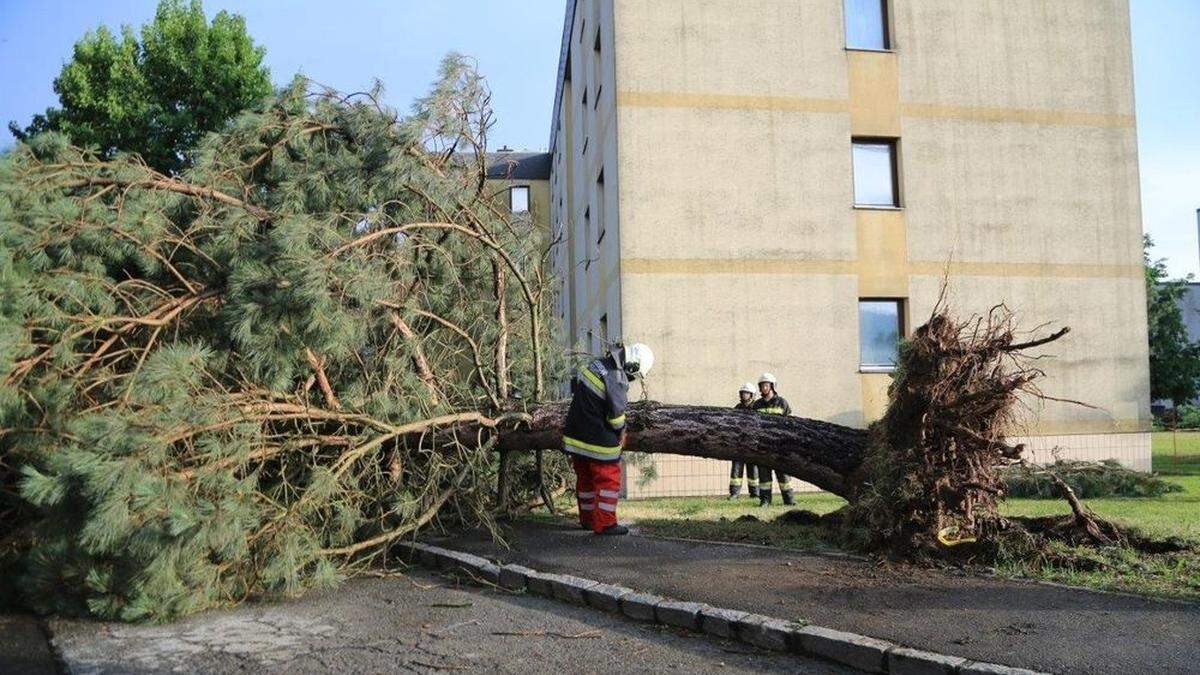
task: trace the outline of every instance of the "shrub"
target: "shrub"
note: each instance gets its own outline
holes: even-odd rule
[[[1050,465],[1033,467],[1014,466],[1005,470],[1004,475],[1009,497],[1052,499],[1062,498],[1059,490],[1051,476],[1052,472],[1062,478],[1075,492],[1079,498],[1115,497],[1157,497],[1167,493],[1181,491],[1181,486],[1164,480],[1156,475],[1131,470],[1122,466],[1115,460],[1095,462],[1059,460]]]

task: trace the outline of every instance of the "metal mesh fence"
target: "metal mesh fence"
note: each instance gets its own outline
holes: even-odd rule
[[[1200,429],[1177,429],[1153,432],[1153,448],[1155,456],[1154,471],[1172,471],[1181,470],[1194,471],[1200,468]]]

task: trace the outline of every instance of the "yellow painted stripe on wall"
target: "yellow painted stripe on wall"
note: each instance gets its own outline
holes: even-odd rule
[[[858,274],[858,262],[851,260],[756,259],[751,258],[735,259],[673,259],[627,258],[622,260],[621,273],[643,274]]]
[[[875,271],[875,263],[852,260],[759,259],[753,258],[725,259],[677,258],[671,259],[641,258],[627,258],[622,260],[621,271],[627,274],[714,274],[811,274],[852,275]],[[1141,278],[1144,273],[1141,266],[1074,264],[963,262],[954,262],[949,265],[949,274],[959,276],[980,276],[1028,278]],[[909,261],[896,271],[900,274],[939,276],[946,271],[946,262]]]
[[[617,107],[632,107],[726,109],[826,113],[849,113],[852,107],[849,100],[809,97],[739,94],[671,92],[622,91],[617,94]],[[1011,123],[1112,128],[1133,128],[1136,123],[1135,115],[1096,113],[1083,111],[946,105],[927,103],[901,103],[900,112],[902,117],[953,119],[982,122]]]
[[[918,103],[901,103],[901,116],[927,118],[943,118],[987,122],[1040,124],[1046,125],[1083,126],[1107,128],[1131,128],[1135,126],[1135,117],[1131,115],[1122,115],[1063,110],[979,107]]]
[[[793,112],[840,113],[849,112],[849,102],[845,100],[820,98],[783,96],[670,92],[619,91],[616,102],[618,106],[634,107],[687,108],[758,110]]]

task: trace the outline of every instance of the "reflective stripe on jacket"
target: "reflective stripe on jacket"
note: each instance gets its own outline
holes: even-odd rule
[[[777,394],[769,400],[761,397],[754,401],[751,408],[762,414],[772,414],[790,416],[791,412],[790,406],[785,399]]]
[[[624,428],[629,381],[623,370],[617,365],[613,355],[591,361],[577,372],[572,382],[572,400],[569,408],[563,433],[565,452],[599,461],[618,461],[621,455],[620,434]]]

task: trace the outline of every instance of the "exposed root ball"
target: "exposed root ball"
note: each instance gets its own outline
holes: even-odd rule
[[[1018,344],[1012,312],[1000,304],[983,316],[956,323],[939,303],[929,321],[901,346],[898,368],[889,391],[889,407],[883,419],[873,427],[873,446],[864,465],[865,479],[859,498],[851,501],[850,523],[870,531],[870,546],[900,553],[944,551],[962,544],[991,539],[1008,526],[996,508],[1006,489],[1000,469],[1020,459],[1022,446],[1009,446],[1004,439],[1016,426],[1019,400],[1022,396],[1041,397],[1033,382],[1043,374],[1021,352],[1057,339],[1067,333],[1066,327],[1044,338]]]

